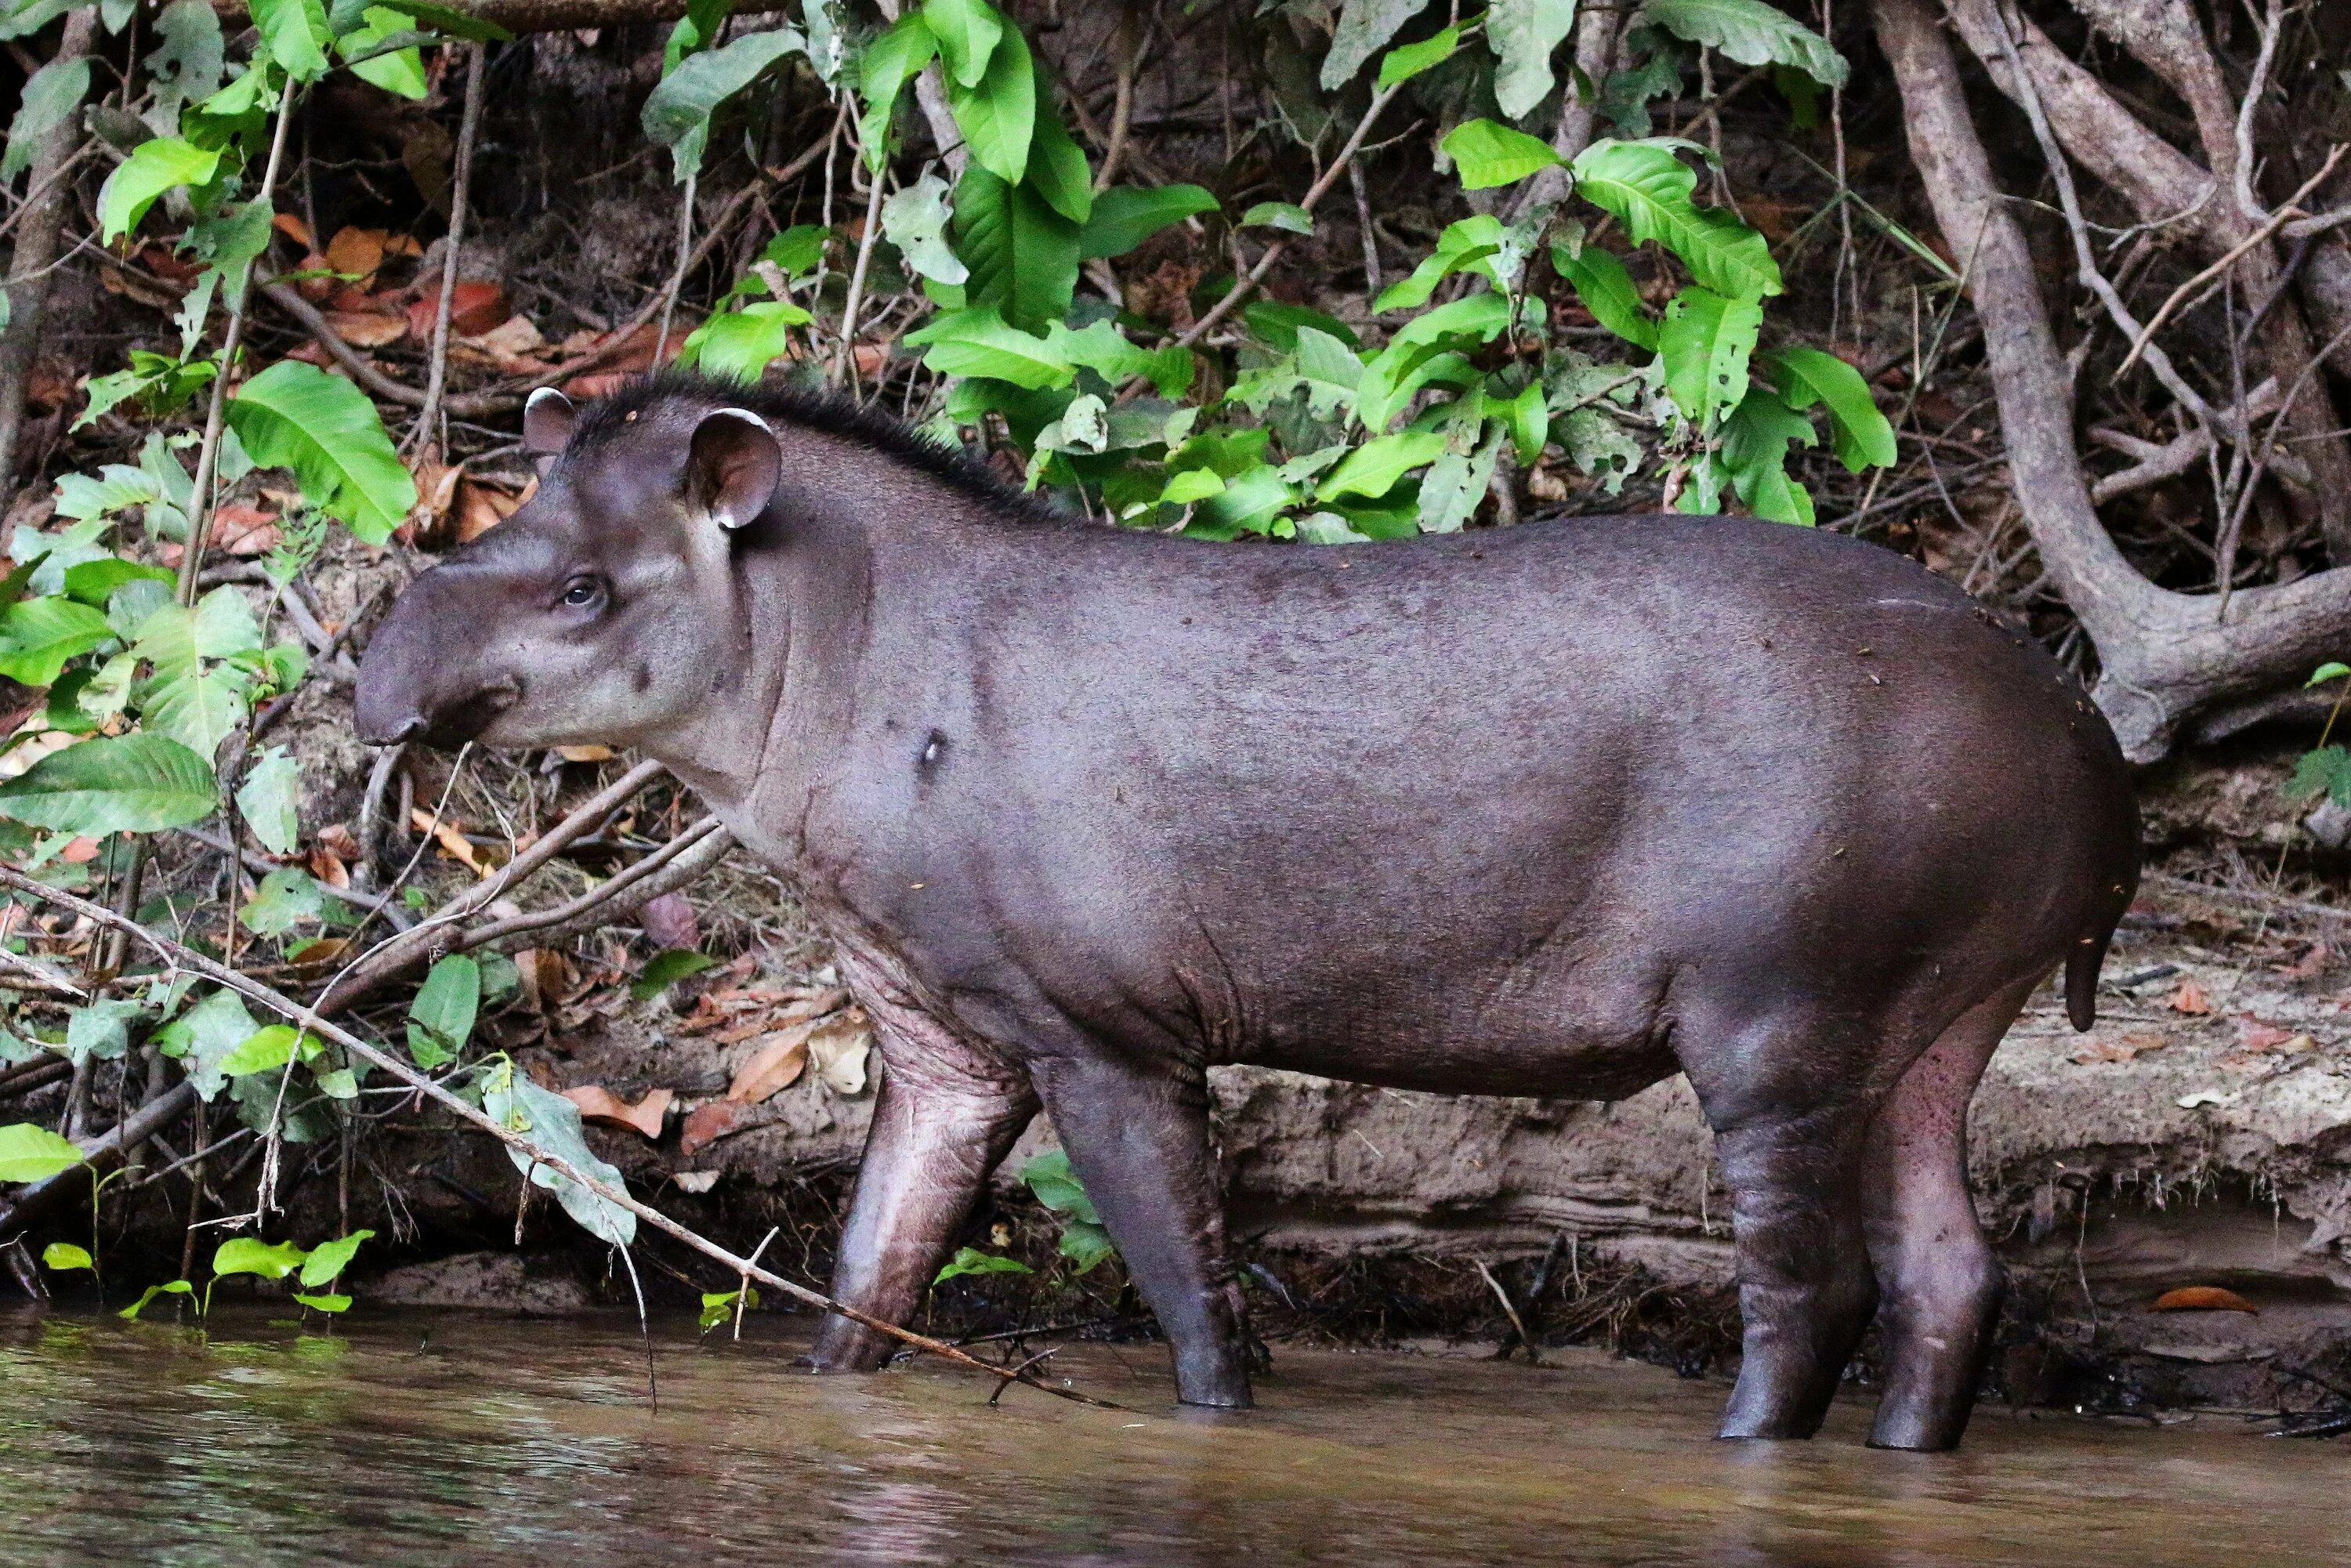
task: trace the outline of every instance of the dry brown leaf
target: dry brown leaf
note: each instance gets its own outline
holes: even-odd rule
[[[640,911],[639,923],[648,938],[664,948],[697,948],[701,943],[698,919],[691,903],[680,893],[671,891],[647,902]]]
[[[571,987],[571,974],[568,958],[561,951],[544,948],[526,948],[514,954],[524,1005],[533,1011],[542,1011],[561,999]]]
[[[316,249],[316,242],[308,225],[297,214],[280,212],[273,215],[272,227],[277,232],[284,235],[308,253]]]
[[[348,862],[360,859],[363,851],[349,824],[335,823],[320,831],[317,836],[317,842],[323,848]]]
[[[380,268],[385,253],[387,235],[386,230],[346,226],[336,233],[328,242],[324,259],[337,273],[353,275],[364,286]]]
[[[476,336],[498,327],[512,312],[501,286],[494,282],[460,280],[451,294],[450,332],[455,340]],[[407,306],[408,327],[420,343],[431,344],[441,294],[436,283]]]
[[[735,1131],[744,1113],[741,1104],[726,1100],[717,1100],[698,1106],[686,1116],[681,1136],[680,1150],[682,1155],[691,1156],[700,1149]]]
[[[611,747],[602,745],[585,744],[559,747],[555,749],[565,761],[574,763],[593,763],[610,760],[615,755]]]
[[[524,497],[522,492],[494,481],[479,480],[466,475],[457,483],[454,512],[458,542],[470,542],[497,526],[521,506]]]
[[[348,889],[351,883],[347,863],[343,858],[321,842],[308,855],[308,867],[313,876],[328,885],[340,889]]]
[[[324,319],[335,334],[354,349],[381,348],[399,342],[408,335],[408,323],[402,315],[371,309],[331,309],[323,313]]]
[[[287,953],[287,963],[299,967],[323,966],[340,960],[350,947],[350,938],[335,936],[319,938],[299,945]]]
[[[214,509],[210,538],[214,549],[232,556],[247,557],[262,555],[276,548],[283,538],[277,515],[261,508],[239,503],[225,503]]]
[[[100,852],[100,843],[97,839],[86,836],[75,836],[57,856],[61,862],[70,864],[85,864],[96,859]]]
[[[2199,1016],[2210,1014],[2214,1009],[2200,986],[2192,980],[2183,980],[2170,999],[2168,1004],[2172,1010],[2184,1014]]]
[[[872,1039],[867,1019],[861,1009],[851,1008],[824,1020],[811,1031],[807,1041],[810,1060],[820,1080],[837,1093],[848,1098],[862,1092],[867,1082],[867,1060]]]
[[[2138,1049],[2126,1042],[2112,1042],[2094,1038],[2084,1042],[2082,1049],[2075,1051],[2071,1059],[2074,1063],[2085,1065],[2126,1062],[2134,1059]]]
[[[2299,959],[2291,965],[2276,967],[2272,971],[2283,977],[2300,981],[2315,979],[2324,973],[2332,962],[2335,955],[2329,944],[2322,942],[2315,944]]]
[[[2210,1286],[2195,1286],[2171,1290],[2159,1296],[2148,1310],[2158,1312],[2206,1311],[2227,1311],[2259,1315],[2259,1309],[2241,1295],[2224,1288]]]
[[[736,1072],[725,1097],[728,1102],[758,1105],[799,1081],[809,1061],[808,1040],[815,1025],[806,1024],[770,1034]]]
[[[491,868],[483,862],[477,850],[462,833],[462,824],[453,821],[445,821],[420,806],[412,810],[411,820],[415,829],[433,837],[439,846],[442,854],[465,865],[480,876],[488,876]]]
[[[535,323],[528,317],[517,313],[508,317],[487,331],[470,334],[463,340],[465,344],[495,356],[517,357],[531,355],[545,346],[546,340]]]
[[[588,1084],[560,1091],[564,1097],[576,1103],[584,1120],[632,1128],[651,1141],[660,1137],[667,1111],[674,1098],[674,1091],[664,1088],[652,1090],[632,1105],[601,1084]]]

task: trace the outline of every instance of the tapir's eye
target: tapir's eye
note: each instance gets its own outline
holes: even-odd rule
[[[561,601],[566,607],[585,608],[599,602],[604,593],[601,582],[593,577],[580,576],[573,579],[567,584]]]

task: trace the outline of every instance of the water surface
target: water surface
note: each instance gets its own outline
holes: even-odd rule
[[[862,1379],[814,1378],[789,1371],[790,1343],[772,1337],[696,1346],[690,1324],[654,1325],[659,1407],[648,1400],[645,1349],[631,1327],[362,1309],[331,1336],[263,1315],[217,1315],[212,1333],[61,1316],[0,1319],[0,1560],[11,1564],[558,1564],[560,1568],[751,1563],[1488,1563],[1898,1565],[2007,1563],[2252,1568],[2351,1562],[2350,1454],[2341,1443],[2267,1441],[2227,1416],[2169,1428],[1986,1410],[1955,1457],[1866,1451],[1866,1403],[1841,1404],[1823,1438],[1808,1445],[1724,1445],[1708,1438],[1725,1387],[1577,1352],[1552,1366],[1281,1349],[1253,1415],[1176,1413],[1162,1353],[1154,1347],[1073,1346],[1051,1364],[1125,1411],[1088,1410],[1016,1387],[993,1409],[978,1376],[932,1364]]]

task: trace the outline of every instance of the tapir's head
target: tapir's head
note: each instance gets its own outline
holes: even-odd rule
[[[506,747],[642,742],[688,718],[739,671],[747,648],[732,559],[739,532],[770,507],[782,468],[777,434],[758,414],[695,399],[623,397],[578,411],[558,392],[534,394],[525,415],[525,444],[543,460],[538,493],[505,522],[415,580],[372,637],[360,670],[356,707],[360,737],[377,745],[412,739],[446,746],[471,739]]]

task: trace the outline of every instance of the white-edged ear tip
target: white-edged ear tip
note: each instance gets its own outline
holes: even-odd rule
[[[527,415],[552,403],[569,408],[570,400],[561,391],[553,387],[541,387],[531,392],[526,402],[525,410]]]
[[[705,423],[709,419],[726,418],[739,421],[772,434],[772,428],[765,418],[755,412],[738,407],[728,406],[718,409],[705,417]]]

